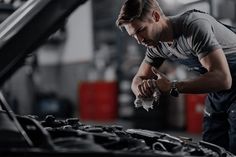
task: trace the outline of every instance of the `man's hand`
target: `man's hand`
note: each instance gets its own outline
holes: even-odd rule
[[[157,77],[156,76],[153,71],[152,68],[153,66],[149,64],[148,64],[144,61],[143,61],[139,68],[138,72],[137,72],[132,81],[132,83],[131,88],[136,97],[142,97],[151,98],[152,97],[154,92],[157,87],[157,86],[156,80],[152,79]]]
[[[138,92],[140,97],[148,98],[152,97],[154,92],[157,87],[156,82],[156,80],[152,79],[146,79],[148,80],[143,80],[141,84],[138,85]]]
[[[156,75],[158,79],[157,80],[151,79],[147,79],[142,81],[142,83],[138,85],[138,92],[140,97],[148,98],[152,97],[154,92],[157,87],[161,93],[169,93],[169,92],[171,88],[171,83],[169,79],[162,73],[158,71],[154,68],[152,68],[153,73]]]
[[[167,78],[168,77],[154,68],[152,68],[153,73],[157,76],[158,79],[155,81],[157,87],[161,93],[166,94],[164,93],[169,93],[171,89],[171,81]]]

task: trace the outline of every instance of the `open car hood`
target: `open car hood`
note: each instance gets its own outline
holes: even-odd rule
[[[0,86],[2,86],[5,81],[24,63],[26,57],[30,54],[37,48],[52,34],[59,29],[66,19],[76,8],[88,0],[29,0],[22,6],[17,10],[2,23],[0,25]]]

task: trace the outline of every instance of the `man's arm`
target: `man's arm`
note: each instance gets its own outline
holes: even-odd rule
[[[145,94],[141,88],[140,90],[141,86],[140,86],[143,82],[143,80],[151,79],[155,77],[154,73],[152,71],[152,67],[154,66],[152,66],[144,61],[143,61],[140,66],[138,71],[133,79],[132,83],[131,88],[133,92],[136,96],[140,95],[142,96],[146,96],[150,95],[152,91],[149,91],[149,93],[145,92]]]
[[[189,24],[186,30],[186,34],[188,34],[187,40],[189,44],[199,57],[201,62],[202,66],[206,68],[208,72],[195,79],[178,83],[177,87],[181,93],[206,93],[219,91],[224,90],[231,88],[232,84],[232,79],[227,61],[224,53],[221,46],[217,40],[213,30],[214,30],[213,26],[208,20],[201,18],[200,18],[190,23]]]
[[[208,70],[208,72],[201,76],[193,80],[180,82],[177,85],[177,87],[181,93],[194,93],[196,94],[205,93],[218,91],[230,89],[232,85],[232,79],[227,61],[222,49],[216,49],[204,57],[200,60],[201,64]]]

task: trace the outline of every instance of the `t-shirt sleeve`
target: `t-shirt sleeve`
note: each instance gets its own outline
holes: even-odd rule
[[[196,53],[199,58],[200,59],[207,55],[215,49],[217,49],[221,48],[221,47],[216,38],[214,34],[214,30],[212,26],[208,20],[204,19],[198,19],[189,24],[188,28],[187,26],[187,31],[188,41],[194,52],[196,52]]]
[[[144,60],[144,62],[153,66],[157,68],[161,66],[165,59],[165,58],[162,57],[157,55],[151,48],[147,48],[146,53]]]

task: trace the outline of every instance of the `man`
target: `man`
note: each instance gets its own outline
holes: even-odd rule
[[[173,96],[178,96],[179,93],[192,93],[196,94],[205,93],[209,93],[206,102],[204,120],[203,140],[219,145],[236,154],[236,35],[230,30],[209,15],[200,11],[194,10],[186,12],[180,15],[169,17],[165,16],[158,4],[155,0],[127,0],[122,7],[117,22],[118,27],[125,28],[129,35],[135,38],[138,43],[147,47],[146,55],[139,69],[132,82],[132,90],[136,96],[145,98],[152,96],[156,85],[161,93],[167,93]],[[202,75],[194,79],[185,81],[180,80],[171,82],[167,77],[157,70],[162,65],[165,60],[169,60],[178,63],[186,65],[191,69],[198,70]],[[157,75],[158,77],[155,81],[153,86],[153,80]]]

